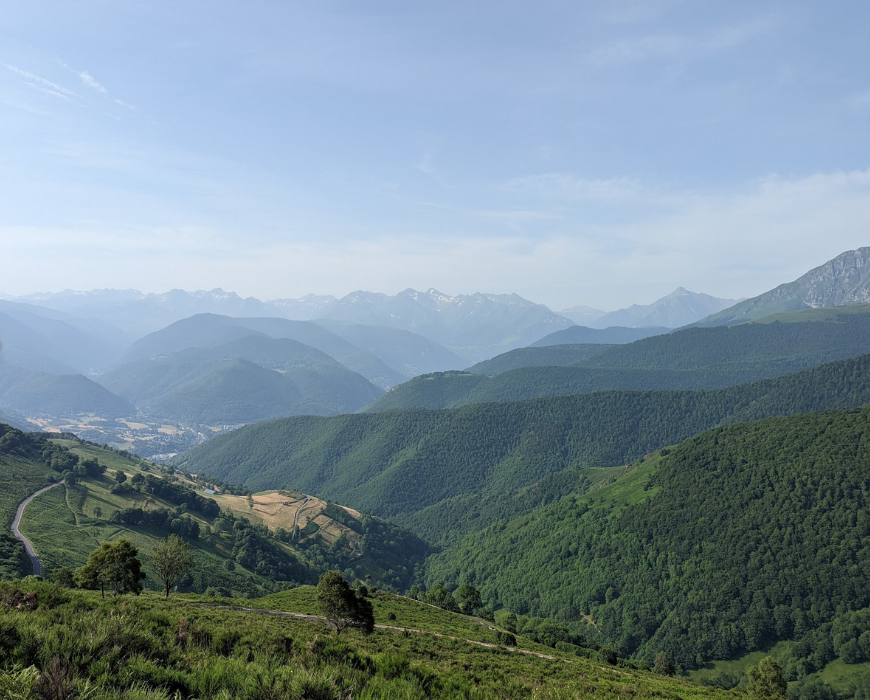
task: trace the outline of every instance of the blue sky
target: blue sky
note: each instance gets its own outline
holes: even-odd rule
[[[392,293],[410,287],[454,293],[515,292],[558,309],[583,303],[605,309],[650,302],[678,286],[727,297],[755,295],[849,249],[870,243],[870,41],[870,4],[863,2],[684,2],[673,0],[586,2],[248,2],[49,2],[0,5],[0,293],[112,287],[157,291],[221,287],[265,299],[364,289]]]

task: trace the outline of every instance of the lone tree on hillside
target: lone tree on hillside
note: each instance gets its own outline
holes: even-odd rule
[[[455,600],[461,612],[466,615],[472,615],[475,610],[483,607],[480,593],[476,588],[466,583],[461,585],[453,594]]]
[[[782,674],[781,668],[771,656],[767,656],[760,661],[757,666],[750,667],[747,671],[749,682],[748,690],[751,697],[761,700],[776,699],[786,699],[788,685]]]
[[[671,676],[675,675],[676,670],[674,665],[667,653],[664,651],[660,651],[655,655],[654,662],[654,671],[659,674],[667,676]]]
[[[102,597],[105,597],[105,588],[112,585],[115,595],[130,593],[138,594],[143,590],[142,581],[146,576],[141,570],[141,561],[137,558],[138,550],[127,538],[110,543],[102,543],[99,548],[92,551],[86,564],[75,571],[74,581],[79,587],[87,589],[100,589]]]
[[[353,591],[343,577],[339,570],[324,573],[320,578],[317,588],[317,602],[319,611],[335,628],[338,636],[344,628],[352,627],[358,629],[367,634],[372,632],[374,627],[374,618],[372,605],[366,598],[359,595]]]
[[[150,562],[163,586],[164,596],[168,597],[173,586],[178,579],[191,571],[195,564],[195,555],[192,548],[179,535],[173,534],[157,546],[150,558]]]

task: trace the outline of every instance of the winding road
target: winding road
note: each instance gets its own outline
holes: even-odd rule
[[[300,507],[298,508],[294,517],[294,521],[293,530],[295,531],[298,525],[298,519],[300,513],[311,500],[310,496],[306,495],[304,501]]]
[[[27,554],[31,561],[33,571],[33,575],[42,575],[42,565],[31,543],[26,537],[22,535],[19,529],[20,523],[27,505],[35,498],[45,492],[59,485],[64,482],[57,482],[35,492],[21,503],[18,508],[14,519],[11,528],[13,535],[24,544]]]

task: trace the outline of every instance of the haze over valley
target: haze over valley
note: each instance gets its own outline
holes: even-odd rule
[[[390,2],[116,3],[7,3],[0,29],[0,353],[0,700],[869,700],[870,690],[870,147],[870,4],[854,2],[612,0],[607,3]]]

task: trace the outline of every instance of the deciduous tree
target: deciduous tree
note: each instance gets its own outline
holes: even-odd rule
[[[768,656],[760,661],[757,666],[750,667],[747,672],[749,683],[748,689],[751,696],[760,700],[785,698],[787,693],[787,683],[783,676],[781,668],[772,657]]]
[[[151,557],[150,562],[163,586],[164,595],[167,599],[173,586],[178,579],[189,572],[195,566],[195,556],[192,548],[179,535],[173,534],[158,545]]]
[[[462,613],[468,615],[472,615],[476,609],[483,607],[480,593],[476,588],[468,584],[462,584],[454,593],[454,598]]]
[[[76,584],[82,588],[91,589],[100,589],[104,598],[106,586],[112,586],[116,595],[127,593],[139,594],[142,590],[142,581],[146,576],[141,570],[142,563],[138,558],[138,551],[128,539],[123,539],[110,543],[102,543],[99,548],[92,551],[86,564],[82,567],[76,570],[74,578]]]
[[[334,626],[338,636],[346,627],[353,627],[367,633],[371,633],[374,627],[374,618],[372,605],[368,600],[353,591],[343,577],[340,571],[330,571],[321,575],[317,588],[317,598],[318,608],[322,615]]]

